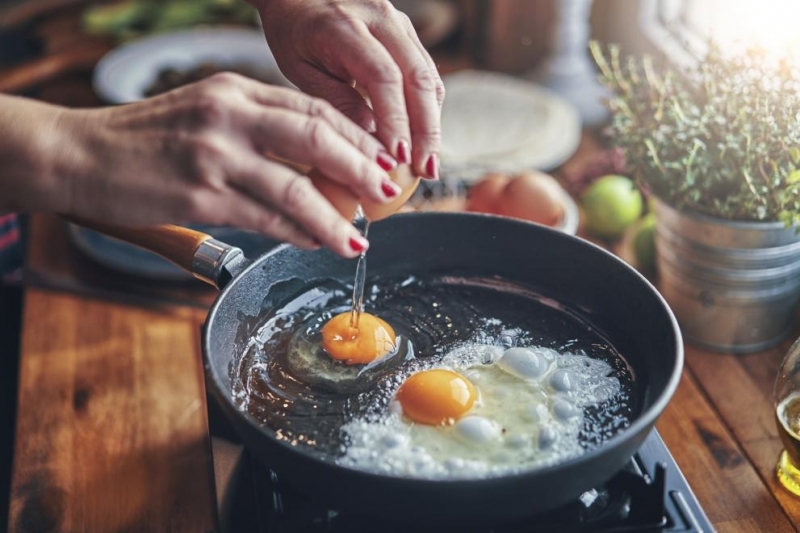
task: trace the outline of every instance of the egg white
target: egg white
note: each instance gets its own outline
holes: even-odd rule
[[[500,347],[480,344],[465,344],[446,354],[437,366],[459,372],[472,382],[478,393],[477,403],[466,416],[450,426],[432,426],[415,423],[403,416],[400,402],[392,401],[380,416],[353,419],[342,427],[346,443],[337,462],[350,467],[390,475],[445,479],[485,477],[526,470],[556,463],[584,452],[578,437],[583,424],[583,407],[604,402],[620,392],[620,381],[609,375],[612,369],[607,363],[581,355],[566,353],[560,354],[550,348],[538,347],[504,349]]]

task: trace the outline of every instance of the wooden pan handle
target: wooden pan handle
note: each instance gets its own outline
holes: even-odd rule
[[[132,227],[103,223],[72,216],[63,216],[64,219],[81,226],[121,240],[140,247],[157,254],[163,257],[189,272],[193,272],[193,263],[196,252],[201,245],[212,237],[206,233],[175,225],[163,225]]]

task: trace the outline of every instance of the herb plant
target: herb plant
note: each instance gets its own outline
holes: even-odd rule
[[[594,41],[591,51],[601,73],[601,79],[613,94],[609,103],[613,116],[611,128],[615,143],[625,150],[627,171],[643,187],[674,208],[735,220],[800,222],[800,74],[796,64],[786,58],[774,60],[759,50],[751,48],[734,55],[726,54],[712,43],[705,58],[693,67],[678,68],[666,63],[659,65],[650,57],[622,57],[617,46],[602,47]]]

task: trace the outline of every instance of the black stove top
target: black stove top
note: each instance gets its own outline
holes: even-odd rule
[[[461,533],[575,533],[580,532],[629,533],[669,532],[706,533],[714,530],[671,455],[654,429],[641,448],[625,468],[603,485],[584,493],[575,501],[558,509],[525,520],[473,528],[460,524],[454,531]],[[275,474],[254,461],[245,453],[241,458],[241,463],[225,489],[225,499],[230,500],[220,521],[224,526],[220,533],[365,533],[424,532],[426,524],[402,522],[399,517],[388,517],[380,521],[329,509],[314,503],[282,483]],[[438,523],[432,530],[441,533],[449,530]],[[215,460],[220,457],[216,447]]]

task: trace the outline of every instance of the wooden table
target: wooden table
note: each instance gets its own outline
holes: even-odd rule
[[[202,307],[179,305],[181,299],[158,303],[146,298],[124,302],[106,298],[103,290],[87,293],[65,283],[62,290],[28,287],[25,292],[18,415],[9,530],[25,532],[200,532],[214,530],[216,521],[211,460],[198,331],[206,313]],[[781,359],[791,341],[764,353],[742,356],[712,354],[687,346],[686,366],[679,389],[657,426],[716,529],[721,532],[800,532],[800,501],[781,489],[774,478],[774,465],[781,447],[773,418],[772,385]],[[64,246],[63,229],[47,217],[34,217],[28,266],[33,269],[50,268]],[[84,77],[62,79],[57,88],[44,86],[39,95],[60,103],[94,105]],[[49,64],[43,65],[34,74],[49,77]],[[86,54],[89,61],[97,51],[92,48]]]

